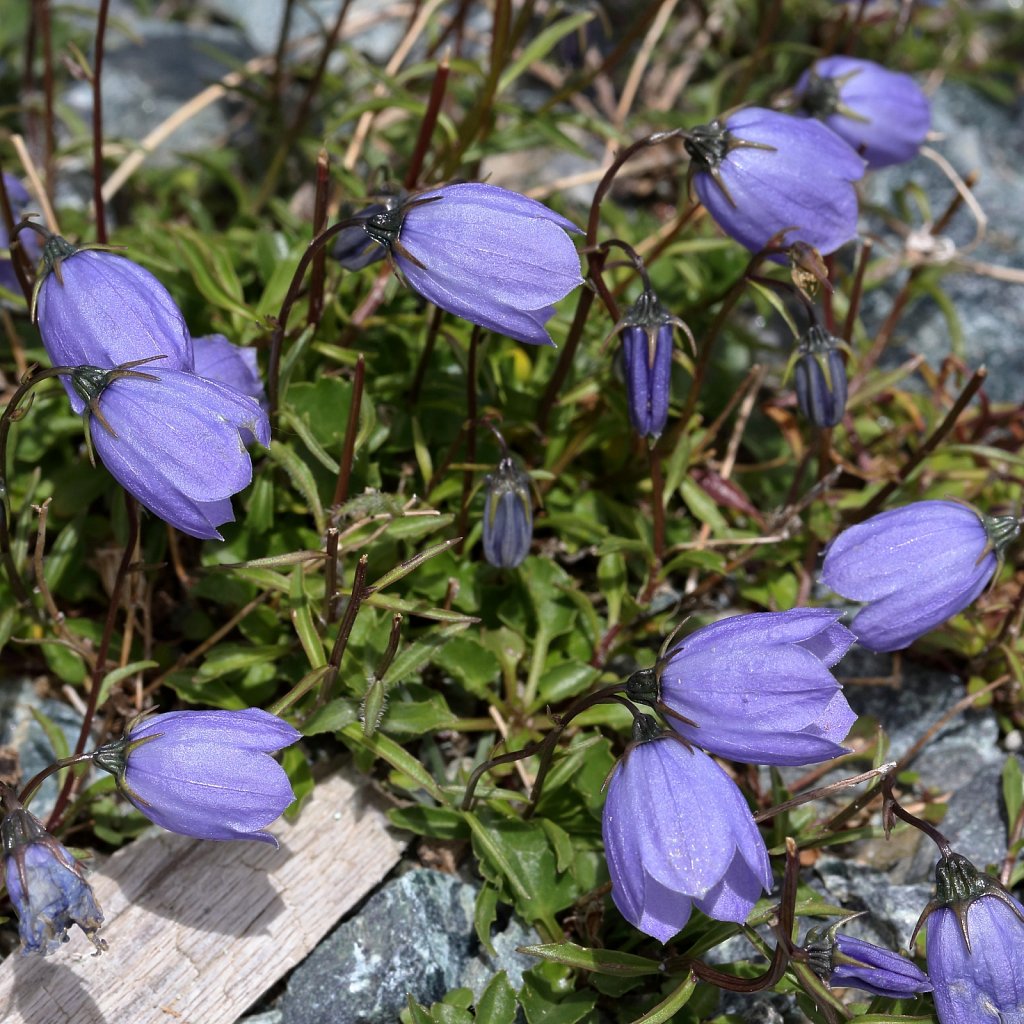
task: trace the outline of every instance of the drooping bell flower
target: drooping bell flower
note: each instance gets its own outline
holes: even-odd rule
[[[804,950],[809,964],[821,980],[828,985],[861,989],[876,995],[892,998],[905,998],[933,989],[928,976],[912,961],[898,953],[863,940],[837,932],[840,922],[827,929],[813,929],[808,934]]]
[[[162,284],[149,271],[125,257],[104,250],[77,249],[58,236],[50,236],[43,248],[45,270],[36,295],[35,314],[45,348],[53,366],[92,366],[107,370],[137,360],[161,357],[161,369],[194,371],[193,343],[181,311]],[[70,382],[64,381],[74,412],[82,414],[86,403]]]
[[[847,752],[841,744],[857,719],[830,670],[854,643],[855,636],[837,621],[842,613],[828,609],[798,608],[783,612],[753,613],[726,618],[699,629],[676,646],[656,668],[638,671],[627,682],[626,693],[631,699],[652,705],[665,714],[670,725],[688,742],[735,761],[775,765],[803,765],[824,761]]]
[[[332,257],[345,269],[351,272],[357,271],[383,259],[387,250],[371,238],[360,223],[343,229],[335,236],[331,248]],[[389,210],[385,203],[373,203],[360,210],[356,216],[368,218],[383,215]]]
[[[486,495],[482,536],[484,557],[490,565],[500,568],[514,568],[524,561],[530,549],[533,528],[532,501],[529,478],[518,466],[512,456],[506,455],[501,458],[496,472],[488,476],[485,483]]]
[[[732,115],[724,122],[718,121],[689,130],[684,145],[692,159],[693,186],[702,204],[725,232],[755,253],[781,234],[784,247],[800,240],[827,256],[857,235],[858,200],[853,183],[863,177],[865,162],[842,138],[819,122],[760,108],[747,108]]]
[[[970,605],[982,592],[995,574],[1001,553],[1019,533],[1020,523],[1014,516],[983,516],[966,505],[944,500],[924,500],[881,513],[841,532],[826,549],[821,580],[843,598],[865,603],[850,625],[859,642],[874,652],[901,650]]]
[[[31,196],[22,183],[12,174],[3,172],[3,180],[14,221],[19,221],[31,204]],[[31,263],[37,262],[41,253],[38,234],[32,229],[26,228],[18,232],[18,241]],[[20,286],[10,256],[0,257],[0,286],[17,294]],[[11,241],[6,225],[0,216],[0,249],[8,249]]]
[[[847,395],[847,380],[845,364],[840,353],[841,341],[817,324],[813,324],[799,340],[798,354],[794,367],[794,380],[799,408],[805,417],[814,425],[822,428],[833,427],[841,421],[845,410]]]
[[[568,232],[579,232],[575,225],[537,201],[485,182],[446,185],[399,202],[388,203],[385,212],[371,217],[364,226],[370,237],[388,248],[395,266],[407,283],[428,301],[473,323],[530,344],[553,345],[545,325],[554,313],[554,304],[582,283],[579,258]]]
[[[982,874],[963,856],[949,852],[940,859],[936,869],[936,897],[923,912],[918,928],[927,920],[927,963],[939,1024],[1022,1024],[1024,1015],[1024,907],[991,877]]]
[[[772,873],[765,844],[742,794],[726,773],[706,754],[690,747],[674,734],[662,732],[651,717],[642,715],[635,719],[633,744],[615,769],[609,784],[602,821],[605,852],[612,884],[612,898],[623,916],[638,929],[665,943],[686,925],[694,906],[715,920],[743,923],[761,894],[772,888]]]
[[[181,370],[165,369],[156,363],[147,363],[145,372],[130,367],[108,370],[87,366],[76,368],[71,382],[87,412],[92,446],[114,478],[149,510],[186,534],[203,539],[223,539],[216,527],[233,519],[230,497],[250,484],[253,468],[240,433],[247,429],[265,448],[270,442],[269,419],[256,400],[224,385]]]
[[[872,169],[905,162],[914,157],[927,136],[931,121],[930,103],[922,90],[909,75],[891,71],[872,61],[838,55],[821,59],[799,79],[794,91],[803,112],[819,119],[843,138],[862,155]]]
[[[68,933],[72,925],[78,925],[98,950],[104,949],[107,944],[96,934],[103,922],[103,915],[96,901],[82,866],[58,840],[47,832],[40,820],[19,805],[7,812],[0,823],[0,839],[4,861],[4,874],[8,895],[19,920],[19,934],[23,953],[50,954],[70,939]],[[5,807],[10,806],[10,798],[4,798]]]
[[[114,775],[120,792],[148,818],[169,831],[202,839],[220,840],[251,839],[278,846],[276,839],[263,829],[280,816],[295,798],[287,775],[270,754],[296,742],[301,735],[284,720],[255,707],[239,711],[179,711],[145,717],[131,726],[125,736],[96,750],[92,755],[95,765]]]
[[[256,400],[265,412],[269,409],[263,383],[259,370],[257,354],[254,348],[235,345],[220,333],[194,338],[195,373],[199,376],[228,386],[239,392]],[[251,431],[244,429],[240,432],[245,445],[250,445],[255,439]]]

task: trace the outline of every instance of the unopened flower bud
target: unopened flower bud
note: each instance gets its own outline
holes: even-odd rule
[[[504,456],[499,463],[497,471],[486,479],[486,499],[483,523],[483,547],[485,560],[494,567],[513,568],[525,561],[532,539],[532,502],[528,477],[518,468],[511,456]]]
[[[816,324],[810,327],[800,340],[798,348],[800,354],[794,367],[794,378],[799,407],[807,419],[816,426],[824,428],[834,426],[840,422],[844,413],[847,397],[847,381],[845,365],[839,350],[840,341]]]

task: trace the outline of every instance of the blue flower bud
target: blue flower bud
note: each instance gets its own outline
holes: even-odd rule
[[[755,253],[783,232],[782,246],[802,240],[825,256],[854,238],[857,232],[858,201],[853,182],[863,177],[865,163],[846,142],[819,122],[760,108],[747,108],[732,115],[724,122],[716,121],[690,130],[685,146],[693,161],[693,186],[702,204],[725,232]]]
[[[370,237],[389,248],[396,268],[413,289],[432,303],[471,322],[527,343],[553,345],[545,325],[554,313],[554,303],[582,284],[579,258],[568,232],[580,232],[573,224],[537,201],[496,186],[480,183],[447,185],[388,206],[384,213],[371,217],[364,228]]]
[[[927,962],[939,1024],[1010,1024],[1024,1020],[1024,907],[992,878],[979,873],[963,856],[953,853],[945,855],[936,867],[937,897],[926,909],[922,919],[927,918]]]
[[[821,579],[828,587],[848,600],[866,602],[850,625],[859,642],[871,650],[884,652],[902,649],[971,604],[986,587],[997,570],[998,555],[1019,533],[1020,523],[1014,516],[983,517],[969,507],[952,501],[926,500],[883,512],[840,533],[826,550]]]
[[[763,891],[772,889],[772,872],[765,844],[744,798],[734,782],[707,754],[690,747],[677,736],[661,732],[649,716],[638,716],[634,730],[634,743],[615,769],[608,786],[602,826],[613,900],[624,917],[641,931],[665,943],[686,925],[694,906],[715,920],[743,923]]]
[[[260,709],[252,708],[240,711],[181,711],[149,716],[134,723],[125,736],[96,750],[92,756],[95,765],[115,775],[119,790],[148,818],[169,831],[197,838],[219,840],[252,839],[278,846],[275,837],[262,829],[277,818],[295,798],[286,773],[269,755],[297,741],[301,735],[285,721]]]
[[[528,554],[532,539],[532,502],[528,477],[517,466],[510,456],[502,458],[495,473],[488,476],[485,483],[486,497],[482,533],[484,556],[489,564],[502,568],[513,568],[521,564]]]
[[[808,933],[804,949],[811,967],[826,984],[860,989],[876,995],[892,998],[904,998],[933,989],[928,976],[909,959],[897,953],[861,939],[836,933],[837,924],[826,930],[815,929]]]
[[[794,90],[804,112],[821,120],[862,154],[871,169],[907,162],[916,155],[930,128],[931,118],[929,100],[909,75],[891,71],[872,61],[843,56],[832,56],[819,61],[801,76]]]
[[[810,422],[821,428],[832,427],[840,422],[844,413],[847,397],[847,379],[845,365],[839,350],[840,341],[816,324],[810,327],[800,340],[798,348],[799,354],[794,369],[794,379],[799,409]]]
[[[5,815],[0,825],[0,836],[5,866],[5,880],[9,897],[19,919],[19,932],[23,953],[50,954],[69,939],[68,930],[74,924],[78,925],[99,951],[107,945],[96,934],[104,919],[81,865],[58,840],[47,833],[41,821],[19,806]]]

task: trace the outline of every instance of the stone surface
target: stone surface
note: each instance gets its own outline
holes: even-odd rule
[[[491,936],[498,955],[495,960],[479,947],[473,925],[473,911],[477,888],[453,876],[425,869],[414,869],[386,884],[351,918],[334,931],[292,975],[280,1004],[283,1024],[393,1024],[410,994],[424,1005],[439,999],[452,987],[471,987],[477,995],[498,970],[506,969],[512,986],[519,989],[522,972],[536,962],[514,950],[516,946],[536,941],[536,936],[514,920],[503,930]]]
[[[988,217],[988,229],[982,244],[965,258],[1024,270],[1024,180],[1020,173],[1021,155],[1024,151],[1024,99],[1011,108],[997,104],[962,83],[945,80],[932,99],[933,130],[944,136],[932,144],[963,177],[975,170],[981,174],[974,193]],[[1024,284],[1012,284],[966,270],[944,275],[940,285],[957,310],[964,338],[964,355],[971,367],[985,363],[990,373],[985,389],[992,399],[1018,401],[1024,398],[1024,351],[1019,344],[1024,328]],[[922,353],[936,367],[951,350],[950,333],[943,313],[931,298],[921,298],[908,307],[882,365],[894,365],[915,353]],[[869,175],[866,192],[872,201],[888,205],[892,192],[910,180],[923,189],[935,217],[945,209],[954,194],[953,185],[933,162],[921,156],[908,164]],[[870,336],[890,309],[893,283],[868,294],[863,313]],[[974,237],[974,218],[965,207],[954,218],[946,234],[960,247]],[[899,242],[888,232],[884,233],[892,245]],[[876,246],[876,256],[886,249]]]

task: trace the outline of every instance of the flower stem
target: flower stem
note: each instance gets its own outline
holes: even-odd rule
[[[348,497],[350,478],[354,454],[355,439],[358,432],[365,373],[365,357],[360,353],[355,366],[349,412],[337,480],[332,502],[335,507],[342,505]]]
[[[100,0],[98,10],[92,70],[92,93],[93,193],[97,242],[105,245],[108,241],[105,216],[105,205],[102,192],[103,176],[103,159],[102,146],[103,138],[102,95],[101,78],[109,0]]]

